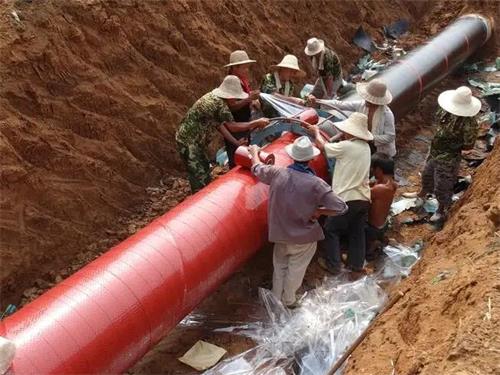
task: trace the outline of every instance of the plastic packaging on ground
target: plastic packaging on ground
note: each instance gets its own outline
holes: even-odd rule
[[[422,244],[418,243],[412,247],[396,246],[385,247],[384,251],[387,256],[383,259],[377,272],[354,282],[348,282],[344,275],[333,278],[325,278],[322,285],[306,294],[300,307],[290,311],[281,304],[268,289],[259,289],[260,299],[266,311],[267,318],[265,322],[248,323],[247,329],[235,330],[231,327],[225,330],[249,337],[256,343],[256,347],[220,363],[204,373],[208,375],[279,375],[283,374],[306,375],[317,375],[326,374],[333,364],[362,333],[386,302],[387,296],[380,285],[397,282],[408,275],[412,267],[419,258]],[[342,373],[342,368],[337,373]]]

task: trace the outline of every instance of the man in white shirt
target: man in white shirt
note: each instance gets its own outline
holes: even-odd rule
[[[348,209],[346,214],[335,217],[327,218],[324,229],[325,233],[325,240],[322,245],[326,252],[326,257],[319,260],[321,266],[334,274],[338,274],[341,270],[340,236],[345,235],[349,238],[347,264],[354,278],[358,277],[363,274],[363,269],[365,257],[365,236],[364,231],[370,204],[369,172],[371,159],[369,142],[373,140],[373,135],[368,131],[367,118],[365,114],[354,112],[347,120],[335,123],[336,128],[342,132],[342,141],[335,143],[330,143],[324,140],[317,126],[312,126],[311,130],[314,135],[317,147],[325,151],[327,158],[337,158],[332,183],[332,190],[347,203]]]

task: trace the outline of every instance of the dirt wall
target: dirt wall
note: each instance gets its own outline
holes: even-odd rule
[[[500,179],[500,142],[488,159],[475,174],[472,186],[454,209],[450,219],[443,231],[434,236],[421,261],[414,269],[409,279],[402,283],[400,290],[409,290],[401,300],[378,321],[373,331],[355,352],[349,363],[347,374],[354,375],[391,374],[393,370],[400,375],[482,375],[499,373],[498,353],[500,349],[500,325],[498,303],[500,299],[500,193],[497,186]]]

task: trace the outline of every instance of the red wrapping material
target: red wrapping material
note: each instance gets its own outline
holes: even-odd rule
[[[262,247],[267,239],[267,207],[268,187],[256,181],[247,169],[237,167],[97,259],[1,323],[0,334],[15,342],[17,351],[12,370],[15,374],[82,373],[120,373],[132,366],[202,301]],[[266,148],[266,152],[274,152],[277,165],[288,165],[291,161],[283,148],[295,139],[295,135],[287,134]],[[325,159],[319,157],[310,163],[322,176],[326,174]]]

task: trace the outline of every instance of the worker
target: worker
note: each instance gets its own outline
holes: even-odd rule
[[[320,150],[324,150],[327,157],[337,159],[333,175],[332,187],[334,192],[345,201],[348,207],[347,213],[341,216],[327,218],[324,226],[325,240],[321,245],[326,253],[326,257],[318,260],[321,267],[333,274],[339,274],[342,268],[340,244],[340,237],[346,235],[348,240],[347,264],[351,279],[356,279],[364,274],[364,266],[366,245],[365,240],[365,228],[370,202],[369,174],[370,170],[370,149],[368,142],[373,141],[373,136],[368,129],[367,115],[355,112],[343,121],[334,124],[342,134],[342,140],[335,143],[325,141],[320,132],[319,127],[315,125],[310,127],[310,131],[315,138],[316,145]]]
[[[462,151],[466,153],[474,147],[478,131],[478,125],[475,117],[481,109],[481,101],[472,95],[470,88],[463,86],[453,90],[448,90],[441,93],[438,98],[439,107],[436,113],[435,120],[437,127],[422,174],[422,186],[419,193],[404,194],[405,197],[418,197],[417,206],[423,205],[425,197],[429,194],[434,193],[439,204],[438,210],[431,216],[430,221],[439,225],[443,224],[452,202],[453,189],[458,177]]]
[[[331,105],[341,110],[352,112],[360,112],[366,114],[368,118],[368,129],[373,134],[374,138],[372,145],[372,152],[381,152],[393,158],[396,154],[396,140],[394,115],[388,105],[392,100],[392,95],[384,82],[378,79],[375,79],[368,82],[357,83],[356,90],[362,100],[346,101],[333,100],[325,101],[325,106]],[[315,106],[316,102],[316,98],[312,95],[308,96],[308,102],[311,106]],[[321,128],[324,130],[331,134],[331,130]]]
[[[297,78],[305,76],[305,72],[300,69],[299,66],[297,57],[289,54],[284,57],[280,63],[271,67],[272,72],[265,75],[261,84],[261,92],[274,95],[280,98],[300,105],[304,105],[304,100],[294,97],[294,87],[293,80]],[[269,117],[277,117],[277,111],[269,104],[264,102],[262,107],[265,115]]]
[[[257,62],[249,58],[248,54],[242,50],[236,50],[231,53],[229,63],[224,67],[228,68],[228,74],[238,76],[241,86],[244,92],[248,94],[248,97],[244,99],[229,99],[227,103],[235,121],[240,122],[249,122],[252,117],[252,112],[260,109],[259,95],[260,91],[251,89],[249,72],[251,64]],[[227,153],[229,168],[235,167],[234,156],[237,146],[225,138],[225,148]],[[248,144],[249,132],[239,130],[234,132],[231,132],[232,136],[238,140],[240,144]]]
[[[336,94],[338,90],[342,85],[342,69],[339,57],[337,55],[332,49],[326,47],[324,41],[316,38],[310,38],[307,42],[305,49],[305,54],[311,58],[311,63],[314,71],[318,76],[314,87],[311,94],[320,99],[332,99]]]
[[[280,167],[263,164],[258,157],[259,148],[254,145],[249,148],[252,158],[252,173],[262,182],[270,186],[268,207],[269,241],[274,242],[273,259],[274,270],[272,292],[280,300],[289,308],[294,308],[298,306],[296,293],[302,283],[307,268],[315,253],[318,241],[325,237],[317,219],[322,215],[330,216],[342,214],[347,210],[346,204],[334,193],[329,185],[315,175],[314,171],[308,166],[308,162],[319,154],[319,150],[313,146],[310,140],[306,135],[296,139],[294,143],[286,146],[285,150],[294,162],[289,167]]]
[[[270,122],[266,118],[245,122],[235,122],[227,104],[227,100],[236,99],[244,99],[248,97],[247,93],[243,92],[238,77],[232,75],[225,77],[221,85],[217,88],[198,99],[188,111],[177,131],[175,137],[179,153],[186,166],[192,193],[196,192],[208,184],[211,180],[209,160],[206,153],[207,146],[216,128],[223,135],[224,139],[236,146],[243,142],[234,138],[230,132],[250,130],[265,126]]]
[[[370,189],[371,203],[368,215],[368,220],[365,232],[366,234],[366,259],[369,261],[376,259],[381,254],[382,246],[385,241],[385,233],[388,227],[387,220],[393,199],[398,186],[394,179],[394,160],[385,154],[378,152],[372,155],[370,173],[375,179]]]

